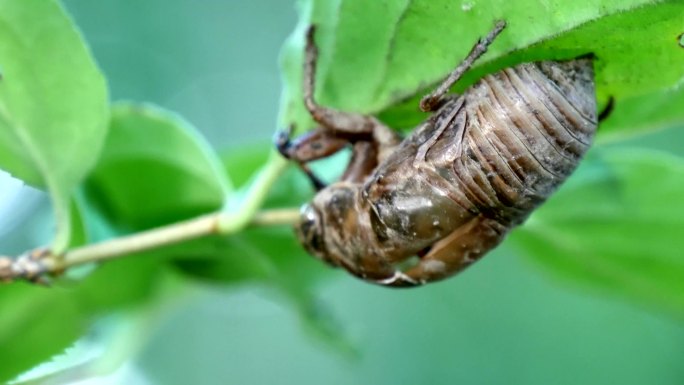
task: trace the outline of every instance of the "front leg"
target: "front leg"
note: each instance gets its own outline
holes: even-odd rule
[[[307,163],[319,159],[327,157],[339,151],[348,144],[352,145],[352,157],[341,179],[342,181],[360,182],[370,175],[377,165],[391,153],[401,141],[401,137],[396,133],[373,117],[369,116],[336,110],[318,105],[314,98],[315,82],[315,74],[318,51],[314,43],[314,35],[315,29],[312,25],[307,32],[303,79],[304,101],[306,107],[313,119],[322,126],[315,129],[294,139],[289,138],[292,130],[278,132],[275,137],[276,147],[283,156],[296,162],[307,175],[317,190],[321,190],[325,185],[309,168]]]
[[[290,138],[289,131],[281,131],[276,134],[274,141],[277,149],[284,157],[297,163],[302,170],[309,178],[318,192],[326,186],[308,167],[307,163],[333,155],[350,144],[349,140],[340,138],[325,130],[318,128],[294,139]],[[352,155],[347,167],[340,180],[350,182],[361,183],[367,176],[371,174],[377,165],[379,155],[375,146],[372,142],[364,141],[358,141],[352,144]]]
[[[348,140],[336,137],[329,132],[318,128],[294,139],[290,138],[292,130],[291,126],[288,130],[278,131],[274,138],[274,144],[282,156],[297,163],[300,168],[307,176],[316,190],[319,191],[326,187],[325,183],[309,168],[307,163],[316,160],[330,156],[339,151],[349,143]]]
[[[377,281],[378,284],[395,287],[409,287],[442,279],[452,275],[466,268],[500,243],[504,238],[508,229],[498,222],[480,215],[472,219],[455,230],[448,236],[435,243],[416,265],[402,272],[397,271],[394,276],[387,279]]]

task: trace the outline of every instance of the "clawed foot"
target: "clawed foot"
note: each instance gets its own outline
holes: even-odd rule
[[[392,276],[388,278],[377,280],[374,282],[380,285],[394,287],[412,287],[422,285],[426,282],[417,281],[400,271],[396,270]]]
[[[296,147],[291,138],[293,127],[291,126],[284,130],[277,131],[273,139],[275,146],[279,152],[284,158],[296,162],[297,164],[308,177],[317,192],[326,187],[326,184],[314,174],[305,162],[298,159],[296,152]]]

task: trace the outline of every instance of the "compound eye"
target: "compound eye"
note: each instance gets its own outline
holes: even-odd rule
[[[320,258],[325,259],[322,235],[322,226],[319,215],[313,206],[308,204],[303,206],[300,213],[300,221],[297,230],[298,236],[301,242],[310,253]]]

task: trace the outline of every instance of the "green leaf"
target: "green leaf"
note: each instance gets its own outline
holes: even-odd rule
[[[20,373],[32,367],[60,351],[70,344],[79,337],[86,321],[81,315],[77,305],[70,300],[69,295],[62,290],[53,288],[49,289],[22,283],[4,287],[0,291],[0,343],[3,347],[0,351],[0,359],[3,363],[0,367],[0,382],[5,383]]]
[[[108,100],[105,82],[79,33],[56,1],[49,0],[0,0],[0,128],[0,166],[17,177],[35,186],[47,188],[51,195],[58,225],[58,233],[53,248],[60,250],[67,246],[70,236],[69,198],[72,191],[94,165],[103,143],[107,129]]]
[[[106,314],[121,308],[128,308],[143,303],[154,295],[158,283],[168,270],[160,261],[152,258],[141,258],[137,255],[133,255],[128,258],[110,261],[101,265],[85,278],[73,284],[71,295],[73,301],[77,302],[82,309],[89,314]]]
[[[684,51],[677,41],[677,36],[684,32],[682,17],[684,13],[684,3],[678,0],[670,0],[603,17],[529,49],[530,53],[544,57],[566,53],[566,57],[572,58],[578,53],[593,53],[596,57],[595,65],[597,90],[602,99],[610,95],[620,100],[626,97],[641,95],[670,88],[679,82],[684,81]]]
[[[293,229],[287,226],[259,229],[248,229],[234,236],[205,238],[179,245],[160,252],[167,258],[174,258],[174,264],[184,273],[204,281],[233,285],[249,282],[258,282],[274,289],[293,304],[303,324],[313,335],[344,353],[353,354],[355,348],[323,304],[318,303],[315,293],[315,288],[320,281],[334,272],[329,267],[307,254],[293,236]],[[347,275],[342,271],[337,269],[336,274]]]
[[[609,96],[615,97],[618,106],[628,98],[671,88],[684,77],[684,51],[677,43],[676,37],[682,32],[680,17],[684,12],[684,4],[680,1],[655,2],[650,0],[598,0],[583,2],[524,0],[487,2],[439,0],[420,0],[370,3],[359,0],[341,0],[337,1],[302,1],[300,11],[300,23],[284,46],[282,60],[285,86],[280,118],[286,124],[293,122],[300,128],[313,125],[301,102],[301,64],[303,48],[303,32],[310,23],[318,24],[316,41],[320,51],[316,90],[316,94],[321,104],[346,110],[376,114],[406,99],[424,92],[462,60],[478,38],[491,29],[494,19],[505,19],[509,26],[457,88],[461,90],[487,72],[524,61],[547,59],[565,59],[592,52],[597,55],[597,90],[603,105]],[[418,112],[416,100],[411,100],[410,105],[382,114],[383,119],[395,127],[418,123],[425,115]],[[625,125],[614,130],[626,130]]]
[[[40,363],[61,352],[88,331],[95,319],[102,314],[111,314],[120,309],[127,309],[152,297],[165,270],[156,260],[127,259],[108,263],[77,284],[70,285],[63,279],[50,288],[41,287],[25,283],[15,283],[0,288],[0,360],[0,382],[4,383]]]
[[[289,225],[269,228],[248,229],[228,237],[209,237],[170,247],[158,252],[172,259],[174,264],[184,273],[202,280],[234,285],[245,282],[260,282],[275,289],[295,306],[301,321],[308,331],[324,342],[347,354],[354,354],[355,348],[335,320],[317,300],[314,295],[316,284],[334,271],[307,254],[293,235],[293,230]],[[268,190],[263,208],[295,207],[312,197],[313,191],[311,184],[297,168],[289,166]],[[228,150],[223,153],[222,159],[232,179],[247,189],[252,185],[252,176],[259,171],[272,150],[270,143],[260,146]],[[316,169],[325,173],[339,164],[333,159],[331,164],[317,165]],[[345,275],[343,271],[336,271],[339,275]]]
[[[273,144],[269,143],[250,145],[238,147],[232,147],[222,151],[220,155],[221,161],[226,171],[236,186],[242,186],[248,183],[254,175],[268,160],[270,155],[273,150]]]
[[[88,198],[96,203],[113,223],[125,229],[141,229],[160,225],[219,209],[232,190],[231,184],[216,154],[191,125],[172,113],[149,105],[137,105],[124,103],[113,106],[110,132],[100,160],[87,182]]]
[[[627,98],[622,102],[617,104],[607,120],[602,123],[599,130],[600,138],[607,140],[623,139],[629,136],[648,131],[653,131],[662,129],[673,128],[680,125],[684,122],[684,86],[671,89],[649,93],[645,95]]]
[[[185,274],[211,281],[234,284],[249,281],[260,282],[277,289],[293,302],[300,312],[303,322],[317,334],[332,344],[349,349],[347,341],[340,337],[330,320],[310,296],[312,285],[328,269],[305,254],[292,236],[290,227],[254,230],[231,237],[209,237],[129,256],[124,259],[108,262],[89,274],[83,281],[67,286],[64,280],[49,290],[21,284],[11,286],[0,293],[0,362],[12,362],[0,367],[0,381],[9,379],[60,352],[86,333],[99,316],[138,305],[149,306],[148,300],[156,297],[160,280],[166,271],[165,264],[170,261]],[[205,166],[210,170],[216,170],[216,163],[202,149],[191,132],[159,110],[125,105],[114,108],[111,134],[100,165],[92,178],[108,178],[111,174],[100,174],[102,163],[130,167],[137,172],[152,172],[136,161],[147,156],[169,165],[169,173],[179,172],[178,177],[207,183],[186,185],[185,188],[212,188],[227,195],[229,190],[216,188],[222,177],[209,178],[223,172],[207,172]],[[248,157],[271,150],[264,146],[263,151],[230,152],[239,170],[247,175],[259,169],[260,162],[243,162]],[[76,198],[79,216],[74,217],[74,222],[101,222],[97,211],[80,194]],[[275,189],[269,204],[277,204],[292,198],[292,187]],[[286,185],[291,178],[302,182],[303,177],[293,172],[283,179]],[[175,144],[146,148],[147,140],[157,143]],[[184,201],[179,202],[193,208],[196,200]],[[85,236],[92,241],[92,231],[83,230]],[[132,184],[130,178],[123,184],[122,189]],[[190,178],[185,174],[205,176],[201,178]]]
[[[645,301],[684,316],[684,224],[684,161],[679,157],[634,149],[604,149],[596,148],[581,166],[576,175],[531,217],[522,228],[514,231],[511,237],[533,260],[559,276],[620,295]]]
[[[368,3],[358,0],[318,1],[300,1],[300,23],[284,46],[281,61],[284,83],[281,117],[283,125],[294,124],[300,129],[314,126],[302,104],[301,85],[304,32],[310,23],[317,25],[316,44],[320,52],[316,77],[316,97],[321,104],[343,110],[377,115],[394,128],[411,128],[427,117],[417,109],[419,98],[460,62],[478,39],[492,28],[494,20],[505,19],[508,26],[485,55],[454,89],[461,91],[487,73],[522,62],[552,59],[563,60],[591,53],[595,55],[597,95],[601,109],[613,98],[616,108],[599,130],[600,139],[671,126],[684,122],[684,101],[681,90],[684,79],[684,51],[677,40],[683,31],[684,1],[642,1],[599,0],[584,2],[525,0],[480,2],[475,1],[419,0]],[[634,153],[628,156],[607,151],[599,164],[611,166],[600,174],[586,164],[571,180],[587,183],[578,190],[566,186],[514,236],[529,251],[564,274],[580,276],[594,285],[609,286],[624,295],[645,299],[680,312],[684,309],[682,279],[684,272],[677,253],[684,245],[672,246],[671,239],[684,232],[682,210],[674,200],[681,192],[680,159]],[[617,200],[613,182],[620,184],[621,200]],[[667,175],[667,179],[649,182],[653,175]],[[599,215],[606,206],[610,217]],[[574,218],[571,223],[561,222],[568,216]],[[636,267],[654,261],[640,271]],[[555,258],[560,253],[566,258]]]
[[[259,281],[296,291],[304,292],[300,289],[311,285],[325,268],[306,253],[293,236],[293,230],[288,225],[264,228],[249,228],[233,235],[207,237],[157,250],[151,253],[172,259],[175,265],[187,274],[204,279],[220,282],[229,283],[248,281]],[[262,209],[296,207],[312,197],[313,189],[306,177],[296,167],[288,167],[268,190]],[[253,176],[260,171],[271,153],[271,143],[247,148],[229,149],[222,154],[222,161],[234,181],[241,181],[241,190],[249,190],[253,183]]]
[[[72,243],[71,247],[76,247],[90,243],[94,243],[99,242],[116,237],[120,232],[96,204],[100,203],[88,198],[87,189],[87,184],[78,189],[73,199],[72,210],[73,222],[78,225],[77,229],[82,241],[81,243]]]
[[[671,1],[635,9],[627,12],[609,16],[588,24],[529,50],[528,55],[550,56],[558,52],[577,52],[575,46],[593,52],[597,58],[595,62],[597,93],[600,100],[606,100],[610,97],[614,98],[616,106],[609,119],[602,123],[599,132],[600,138],[617,138],[631,134],[670,126],[684,122],[684,91],[681,86],[684,82],[684,49],[678,44],[677,36],[684,32],[682,17],[684,13],[684,1]]]
[[[292,235],[292,229],[288,227],[277,227],[265,229],[249,229],[237,235],[228,237],[208,237],[170,247],[147,254],[162,256],[170,260],[183,272],[193,277],[215,282],[233,284],[245,282],[260,282],[282,290],[288,293],[300,295],[307,292],[315,282],[329,270],[328,268],[307,254]]]

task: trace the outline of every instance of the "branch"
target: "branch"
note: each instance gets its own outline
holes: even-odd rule
[[[126,236],[72,249],[61,255],[52,254],[49,249],[40,249],[31,251],[14,258],[0,256],[0,281],[9,282],[20,279],[24,279],[42,283],[46,274],[58,274],[71,267],[92,262],[99,262],[134,254],[160,247],[212,235],[231,235],[243,229],[237,226],[222,226],[222,224],[234,222],[231,214],[219,212]],[[299,216],[299,209],[280,209],[257,212],[245,226],[269,226],[293,224]]]

